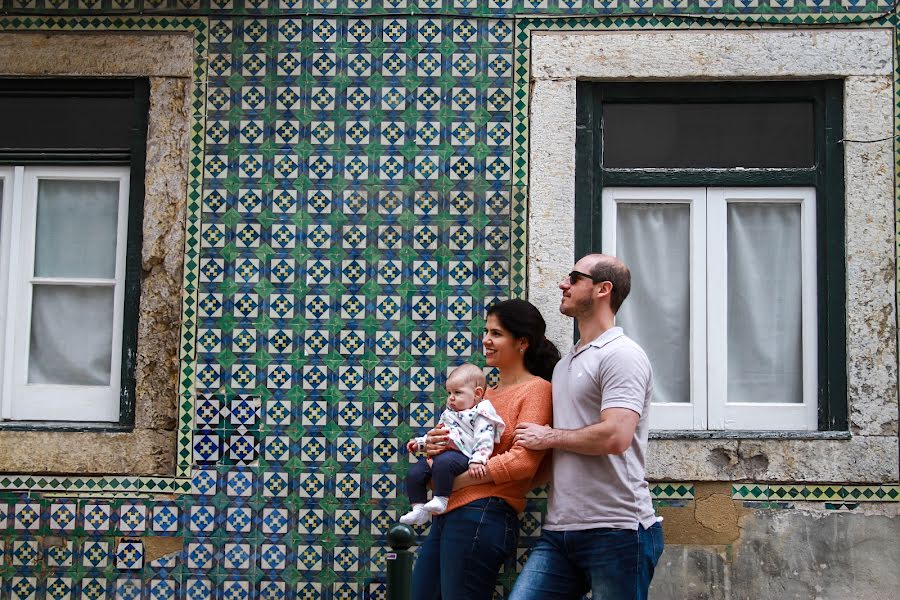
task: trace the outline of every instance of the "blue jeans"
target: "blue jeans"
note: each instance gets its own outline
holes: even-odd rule
[[[641,526],[636,530],[602,528],[574,531],[543,531],[535,545],[522,572],[517,579],[509,600],[579,599],[591,590],[593,600],[646,600],[656,564],[663,550],[662,526],[657,522],[648,529]]]
[[[413,571],[412,584],[412,600],[491,600],[500,568],[517,548],[519,524],[515,511],[502,499],[491,497],[477,500],[447,513],[435,516],[432,521],[430,532],[419,549]]]

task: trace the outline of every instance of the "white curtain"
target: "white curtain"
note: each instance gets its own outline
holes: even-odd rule
[[[33,292],[28,383],[75,385],[110,385],[110,380],[113,308],[113,287],[35,285]]]
[[[34,276],[39,277],[82,278],[115,278],[117,223],[118,217],[118,181],[90,181],[40,180],[38,190]]]
[[[727,292],[728,402],[785,403],[802,402],[801,265],[800,205],[785,203],[748,203],[734,202],[727,205]]]
[[[38,189],[34,277],[57,279],[55,284],[33,283],[28,379],[29,383],[76,385],[109,385],[110,379],[114,289],[115,278],[119,183],[115,182],[42,180]],[[79,283],[84,278],[111,280],[100,285]]]
[[[617,203],[616,242],[616,253],[630,268],[632,275],[631,293],[617,315],[617,324],[623,327],[626,333],[643,347],[650,359],[654,373],[653,401],[659,403],[690,403],[690,205],[685,203],[623,203]]]

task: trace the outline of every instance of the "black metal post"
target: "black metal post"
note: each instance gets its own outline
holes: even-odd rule
[[[386,554],[387,576],[387,600],[409,600],[411,593],[411,578],[413,559],[413,553],[409,550],[415,543],[416,534],[408,525],[398,524],[391,528],[387,535],[387,540],[392,552]]]

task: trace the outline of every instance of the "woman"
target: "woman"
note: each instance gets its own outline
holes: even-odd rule
[[[507,426],[486,465],[487,475],[477,480],[464,473],[457,477],[447,510],[433,519],[429,534],[419,550],[413,573],[412,600],[470,600],[491,599],[501,566],[517,547],[519,524],[517,515],[524,510],[526,493],[533,487],[531,482],[545,453],[512,445],[518,422],[550,423],[552,409],[550,380],[553,368],[560,358],[558,350],[545,336],[546,325],[539,311],[527,301],[513,299],[497,303],[488,310],[483,343],[487,365],[499,369],[499,383],[485,394]],[[429,431],[429,453],[439,453],[448,437],[446,428]]]

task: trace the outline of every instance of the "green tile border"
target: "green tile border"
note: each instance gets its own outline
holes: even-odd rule
[[[694,499],[694,485],[690,482],[650,482],[650,494],[654,500],[690,500]]]
[[[732,498],[739,500],[778,501],[806,501],[842,503],[877,502],[900,502],[900,485],[852,485],[830,484],[808,484],[790,485],[755,483],[732,484]]]
[[[0,475],[0,490],[62,491],[96,495],[100,493],[124,494],[135,493],[190,493],[190,484],[195,391],[195,346],[200,243],[200,220],[203,177],[202,164],[205,123],[207,35],[208,23],[206,18],[156,17],[40,17],[15,16],[0,18],[0,31],[121,32],[187,32],[193,34],[195,63],[193,71],[190,106],[191,112],[188,185],[186,207],[184,272],[182,294],[182,322],[179,340],[180,377],[178,394],[179,402],[175,477],[126,477],[112,476],[80,477],[17,475]]]
[[[188,493],[191,489],[191,481],[185,478],[165,477],[121,477],[117,476],[99,477],[82,477],[14,475],[0,477],[0,490],[57,491],[66,491],[72,493],[89,493],[93,496],[100,492],[121,493],[135,492],[144,493]]]

